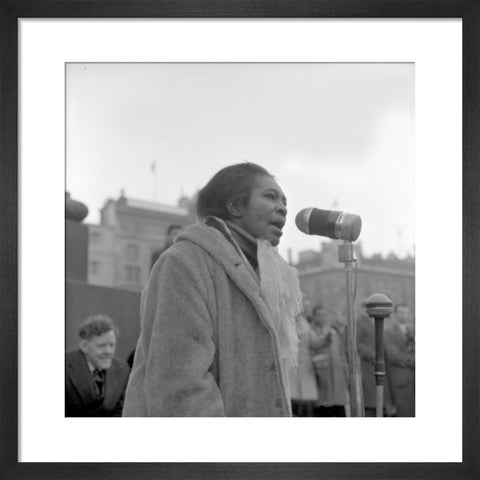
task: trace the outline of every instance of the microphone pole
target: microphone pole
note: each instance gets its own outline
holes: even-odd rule
[[[352,286],[352,264],[355,260],[352,241],[356,240],[360,234],[362,222],[360,216],[337,211],[331,211],[312,208],[308,208],[300,211],[297,215],[295,221],[299,230],[307,234],[324,236],[334,239],[342,239],[344,243],[338,245],[338,260],[345,265],[346,283],[347,341],[347,358],[349,370],[350,415],[356,417],[365,417],[360,368],[356,345],[356,328],[353,311]]]
[[[376,383],[376,417],[382,417],[383,413],[384,383],[385,371],[383,331],[384,323],[384,319],[389,317],[393,310],[391,301],[386,295],[380,294],[374,294],[366,300],[366,309],[369,316],[375,319],[375,358],[374,371]]]
[[[354,320],[352,296],[352,273],[353,267],[352,265],[355,260],[353,249],[353,244],[349,241],[344,241],[344,243],[338,245],[338,260],[345,265],[346,289],[346,301],[347,323],[346,334],[347,332],[347,359],[349,366],[349,386],[351,417],[365,417],[361,377],[361,371],[356,346],[356,328]]]

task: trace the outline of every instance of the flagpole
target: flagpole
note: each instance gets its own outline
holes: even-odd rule
[[[157,202],[157,191],[156,172],[156,160],[154,160],[151,165],[151,171],[153,174],[153,196],[154,202]]]

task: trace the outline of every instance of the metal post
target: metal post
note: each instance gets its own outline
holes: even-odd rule
[[[353,244],[350,242],[346,242],[338,246],[339,261],[345,264],[346,284],[346,302],[347,324],[346,332],[347,334],[347,360],[349,368],[349,385],[351,417],[365,417],[363,399],[359,361],[356,352],[356,330],[354,320],[352,296],[352,264],[354,260],[353,249]]]

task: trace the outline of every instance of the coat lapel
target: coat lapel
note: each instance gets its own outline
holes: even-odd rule
[[[88,404],[95,400],[95,396],[93,384],[91,380],[91,374],[84,355],[79,349],[72,357],[67,367],[68,369],[68,374],[79,395],[85,404]]]
[[[185,241],[189,241],[199,246],[212,256],[215,261],[220,264],[227,275],[242,293],[248,298],[255,308],[260,317],[261,321],[276,335],[277,329],[272,317],[272,313],[269,308],[261,292],[260,279],[233,238],[231,233],[224,221],[214,217],[208,217],[209,224],[202,223],[194,225],[181,234],[177,238],[176,242]]]
[[[202,234],[200,237],[203,241],[194,243],[199,243],[206,251],[215,250],[212,255],[222,266],[230,279],[250,301],[257,311],[262,322],[266,324],[276,337],[276,329],[268,307],[261,294],[259,278],[231,236],[230,232],[220,224],[215,227],[210,227],[204,224],[199,224],[194,227],[202,230]],[[227,238],[227,242],[223,241],[218,241],[223,238]],[[219,255],[219,249],[224,250]]]

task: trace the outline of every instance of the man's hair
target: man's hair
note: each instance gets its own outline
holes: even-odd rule
[[[182,226],[175,224],[173,224],[169,226],[167,230],[167,236],[170,235],[170,234],[173,230],[178,229],[182,230],[183,228]]]
[[[255,180],[257,176],[265,176],[274,177],[264,168],[254,163],[246,162],[229,166],[222,169],[214,175],[208,183],[200,190],[196,204],[196,209],[199,219],[201,220],[209,216],[215,216],[225,220],[229,219],[230,215],[226,204],[233,203],[245,206],[250,195],[255,185]]]
[[[312,315],[314,315],[318,310],[323,309],[324,309],[324,306],[321,304],[317,304],[319,305],[315,305],[312,309]]]
[[[394,310],[395,314],[397,312],[399,308],[406,308],[410,309],[409,305],[408,305],[405,303],[399,303],[395,305]]]
[[[101,314],[97,314],[89,317],[79,325],[78,333],[80,338],[85,340],[89,340],[94,337],[102,335],[110,331],[114,331],[115,335],[118,336],[119,330],[114,324],[111,318],[106,315]]]

